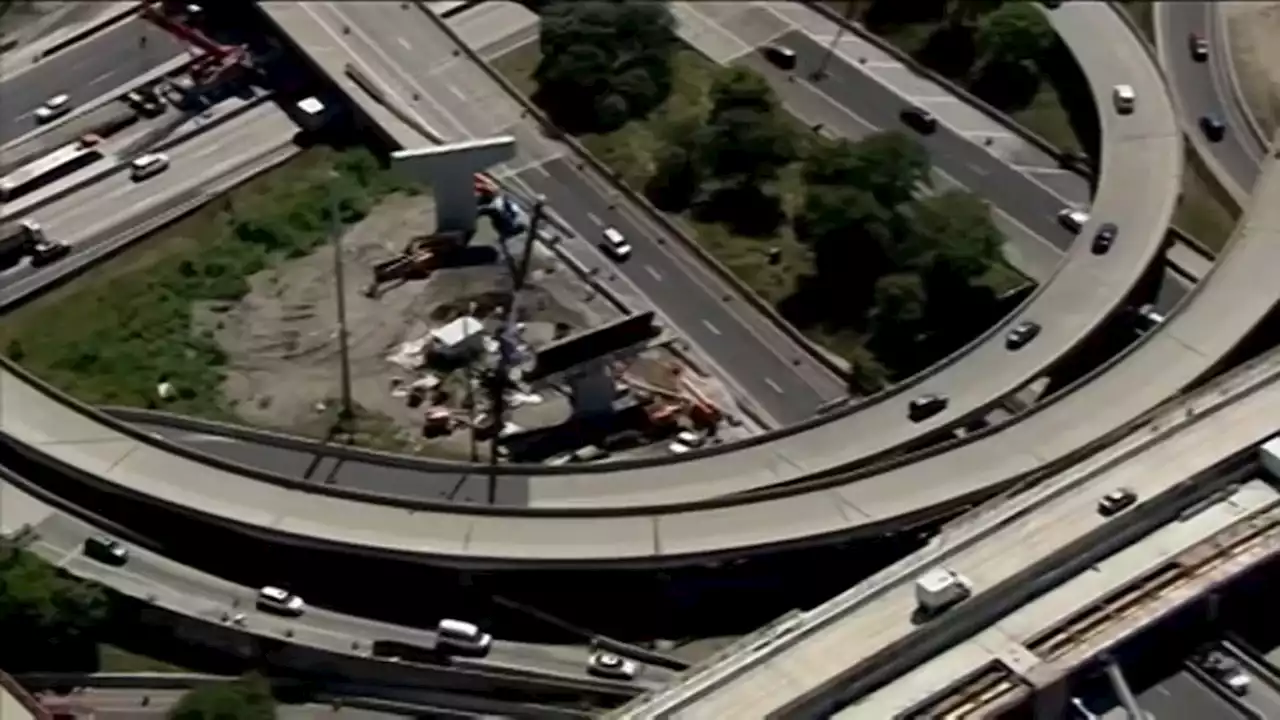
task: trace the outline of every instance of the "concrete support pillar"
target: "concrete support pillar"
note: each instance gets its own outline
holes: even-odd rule
[[[1068,702],[1069,694],[1065,677],[1038,688],[1033,698],[1034,718],[1038,720],[1060,720],[1068,715]]]
[[[473,175],[515,157],[516,141],[511,135],[482,140],[470,141],[420,149],[398,151],[392,154],[392,166],[410,180],[430,186],[434,195],[438,232],[463,232],[469,237],[475,230],[477,212]]]
[[[1113,659],[1109,658],[1105,661],[1104,668],[1116,696],[1132,720],[1143,720],[1145,716],[1129,686],[1118,663]]]

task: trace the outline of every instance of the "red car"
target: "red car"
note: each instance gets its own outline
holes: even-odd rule
[[[1209,45],[1206,39],[1194,33],[1189,36],[1189,46],[1192,59],[1197,62],[1204,62],[1208,59],[1209,51]]]

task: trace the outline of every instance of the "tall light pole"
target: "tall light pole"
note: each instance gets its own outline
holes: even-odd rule
[[[345,295],[345,275],[341,240],[343,233],[335,191],[336,183],[329,186],[328,196],[331,214],[335,285],[338,322],[338,334],[340,365],[340,405],[338,419],[340,423],[344,423],[352,418],[353,414],[348,337],[347,314]],[[336,180],[339,176],[335,173],[331,173],[331,180]]]
[[[853,2],[846,2],[842,22],[837,23],[837,31],[829,43],[822,57],[818,66],[811,75],[811,79],[816,81],[824,79],[827,75],[827,69],[834,54],[836,46],[846,32],[846,26],[849,22],[855,6]]]
[[[506,402],[506,391],[510,369],[515,351],[513,334],[517,323],[519,295],[524,288],[532,257],[538,229],[544,218],[545,208],[545,198],[539,195],[535,200],[526,233],[523,253],[517,265],[513,261],[512,290],[498,333],[499,359],[492,380],[491,399],[494,433],[491,439],[490,474],[488,485],[488,498],[491,505],[496,503],[498,450],[502,430],[505,426]]]

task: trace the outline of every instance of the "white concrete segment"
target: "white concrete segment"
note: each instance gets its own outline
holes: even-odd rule
[[[782,438],[712,456],[682,461],[680,470],[593,468],[590,474],[570,473],[541,477],[530,486],[530,505],[541,508],[618,508],[691,502],[792,480],[890,450],[947,421],[1009,395],[1041,374],[1055,359],[1084,339],[1125,297],[1159,252],[1179,185],[1182,144],[1162,80],[1139,43],[1106,5],[1082,5],[1076,13],[1106,33],[1107,45],[1082,53],[1081,61],[1098,95],[1099,107],[1108,107],[1110,88],[1120,78],[1143,89],[1143,100],[1134,114],[1122,118],[1110,113],[1103,117],[1105,149],[1096,218],[1081,235],[1088,237],[1101,221],[1117,220],[1126,236],[1105,258],[1093,256],[1084,241],[1068,256],[1066,267],[1025,311],[1006,321],[985,343],[907,393],[864,408],[846,418]],[[316,17],[333,11],[354,28],[344,41],[389,85],[412,82],[426,96],[448,97],[438,84],[439,71],[392,67],[372,49],[362,50],[355,37],[381,38],[384,45],[401,40],[416,44],[441,34],[419,24],[432,22],[384,4],[314,3],[309,12]],[[874,489],[850,491],[838,500],[795,500],[835,523],[870,512],[858,505],[869,491],[878,500],[884,494]],[[949,411],[918,425],[905,421],[908,398],[927,392],[946,394],[951,402]],[[1045,328],[1036,342],[1016,354],[1006,351],[1002,330],[1026,319],[1038,319]],[[489,126],[477,118],[461,118],[467,106],[441,102],[450,108],[441,124],[456,128]],[[1036,458],[1002,458],[1001,462],[1024,468]],[[447,43],[430,42],[432,53],[447,54]],[[488,84],[477,79],[471,92],[489,93]],[[1125,407],[1130,418],[1151,405]],[[935,480],[913,494],[932,494]],[[701,15],[684,7],[680,17]],[[274,3],[263,4],[275,16]]]
[[[856,718],[897,717],[899,713],[914,711],[919,704],[943,698],[937,691],[962,680],[994,659],[1003,660],[993,651],[1008,643],[1024,646],[1041,634],[1061,625],[1077,613],[1102,601],[1130,585],[1138,578],[1158,569],[1178,556],[1250,516],[1265,511],[1280,501],[1280,494],[1264,480],[1255,479],[1242,486],[1228,498],[1185,520],[1167,525],[1016,610],[987,629],[847,707],[834,717],[844,720]],[[1023,667],[1012,671],[1025,677],[1028,668]],[[1032,667],[1045,662],[1033,656]]]

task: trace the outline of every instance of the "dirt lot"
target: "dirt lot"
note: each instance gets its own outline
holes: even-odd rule
[[[1247,103],[1267,134],[1274,133],[1280,123],[1280,44],[1275,39],[1280,36],[1280,2],[1271,0],[1259,2],[1226,2],[1223,10],[1227,19],[1231,49],[1242,92]]]
[[[397,253],[413,238],[428,234],[436,227],[430,199],[397,197],[383,204],[341,239],[346,292],[352,396],[365,417],[378,420],[362,428],[363,442],[387,449],[406,449],[435,456],[467,458],[472,448],[468,432],[456,432],[447,438],[427,440],[420,435],[423,408],[411,409],[402,395],[391,392],[397,383],[410,383],[422,375],[397,365],[389,359],[403,343],[415,341],[469,311],[482,319],[509,281],[501,264],[439,270],[429,278],[386,289],[374,299],[363,292],[372,279],[372,265]],[[224,392],[242,419],[253,425],[276,428],[315,437],[324,435],[333,422],[335,400],[340,394],[340,370],[333,249],[327,248],[309,256],[293,260],[251,278],[251,293],[236,305],[207,307],[197,314],[199,326],[212,329],[229,358]],[[584,330],[620,315],[613,305],[592,293],[549,253],[535,254],[530,287],[521,300],[525,340],[535,347],[550,340],[557,323]],[[510,421],[528,429],[560,422],[569,414],[566,400],[554,392],[546,392],[539,402],[514,408]],[[470,391],[468,372],[435,373],[453,408],[461,408]],[[472,246],[497,247],[494,235],[484,220]],[[640,361],[636,372],[652,377],[651,362]]]

